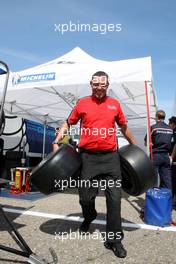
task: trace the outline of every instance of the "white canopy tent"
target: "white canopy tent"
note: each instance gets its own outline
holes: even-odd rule
[[[109,95],[118,99],[122,106],[127,118],[129,126],[133,131],[137,138],[143,138],[148,126],[153,122],[157,106],[156,98],[152,84],[152,80],[151,57],[148,57],[117,61],[104,61],[93,58],[78,47],[76,47],[65,55],[41,65],[18,72],[11,72],[10,75],[4,109],[6,113],[15,115],[35,121],[53,126],[58,126],[63,120],[67,118],[71,110],[74,106],[77,100],[82,97],[91,94],[89,82],[93,73],[100,70],[107,72],[110,78]],[[5,77],[2,75],[0,81],[0,92],[2,89],[2,85]],[[146,106],[147,99],[149,101],[148,110]]]

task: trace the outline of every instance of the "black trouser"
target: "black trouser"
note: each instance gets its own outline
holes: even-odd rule
[[[101,189],[105,189],[107,212],[106,238],[108,241],[115,242],[123,238],[123,234],[121,224],[121,186],[121,176],[119,155],[117,152],[101,153],[97,154],[93,153],[81,152],[82,162],[82,167],[80,179],[80,182],[83,186],[79,188],[80,204],[82,208],[84,218],[90,221],[95,218],[96,214],[95,205],[95,199],[98,193],[97,181]],[[82,184],[85,180],[89,180],[83,184]]]
[[[175,194],[176,196],[176,165],[172,165],[171,168],[172,182],[172,188],[173,198]]]
[[[162,187],[167,188],[172,190],[171,170],[171,167],[170,163],[169,154],[167,153],[153,153],[153,163],[158,174],[159,174],[160,180],[160,187]]]

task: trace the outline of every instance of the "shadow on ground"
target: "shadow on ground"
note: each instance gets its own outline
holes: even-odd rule
[[[81,222],[69,220],[61,219],[53,219],[45,222],[40,226],[40,230],[45,233],[52,235],[57,235],[57,236],[61,235],[65,233],[65,235],[73,232],[77,232],[79,229]],[[97,230],[101,233],[104,233],[106,230],[106,226],[101,224],[93,223],[92,223],[89,230],[89,233],[92,234]],[[104,214],[98,214],[98,218],[97,216],[96,220],[106,220],[106,215]],[[75,213],[73,216],[73,214],[67,215],[67,217],[71,217],[72,216],[77,217],[81,217],[83,216],[79,213]],[[135,228],[129,228],[125,227],[124,230],[129,231],[131,232],[135,230]],[[131,223],[133,223],[124,219],[122,219],[122,222]]]
[[[14,222],[14,220],[18,218],[21,214],[17,213],[12,213],[4,211],[5,214],[7,218],[8,218],[15,228],[15,229],[19,229],[25,226],[25,225],[17,223]],[[1,210],[0,211],[0,231],[10,231],[11,229],[11,228],[7,222]],[[32,208],[33,206],[29,208],[29,207],[27,208],[14,206],[4,205],[2,206],[3,210],[9,208],[7,209],[23,210],[28,210]]]

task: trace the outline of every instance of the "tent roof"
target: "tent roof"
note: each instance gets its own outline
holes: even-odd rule
[[[18,75],[23,75],[27,74],[47,71],[52,70],[58,70],[58,74],[60,72],[64,73],[65,71],[69,71],[69,68],[72,69],[70,73],[71,75],[73,71],[73,73],[76,77],[76,84],[79,80],[77,78],[80,71],[81,77],[79,81],[83,82],[89,80],[93,72],[97,70],[102,70],[106,71],[110,76],[111,82],[116,81],[116,82],[131,81],[135,81],[152,80],[151,57],[147,57],[131,59],[126,60],[114,61],[106,61],[97,59],[91,56],[84,51],[78,47],[76,47],[69,52],[62,56],[43,64],[15,73]],[[62,78],[58,78],[57,81],[62,80],[63,76]],[[67,77],[66,84],[68,81],[68,75]],[[71,78],[72,83],[74,78]]]
[[[75,47],[70,51],[60,57],[59,57],[44,64],[40,65],[41,66],[49,65],[57,63],[59,64],[60,63],[68,62],[73,63],[77,62],[78,63],[90,63],[94,61],[101,62],[103,61],[101,60],[99,60],[91,56],[84,51],[80,48],[79,47]]]

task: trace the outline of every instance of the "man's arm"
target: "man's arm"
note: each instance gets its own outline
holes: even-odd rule
[[[176,145],[175,143],[171,156],[172,161],[176,156]]]
[[[67,121],[65,121],[61,126],[59,132],[56,137],[53,143],[53,150],[54,152],[58,150],[59,148],[58,144],[57,143],[65,136],[63,135],[68,135],[69,130],[69,126]]]
[[[124,136],[130,144],[137,144],[137,143],[133,135],[131,130],[126,126],[128,125],[123,125],[125,126],[121,126],[121,131]]]

